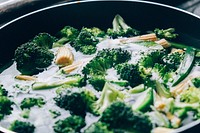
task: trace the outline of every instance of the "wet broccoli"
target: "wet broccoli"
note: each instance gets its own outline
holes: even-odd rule
[[[83,118],[79,116],[73,115],[74,116],[70,116],[64,119],[65,120],[60,120],[56,121],[53,127],[55,132],[58,133],[66,133],[70,132],[71,133],[80,132],[81,128],[83,128],[86,124],[84,118]]]
[[[0,96],[7,96],[8,95],[8,91],[2,86],[4,85],[0,85]]]
[[[114,18],[112,23],[113,27],[112,30],[110,27],[107,31],[107,35],[113,38],[122,37],[127,37],[139,35],[139,31],[137,30],[132,28],[126,24],[124,20],[120,15],[116,15],[115,18]]]
[[[12,123],[11,124],[9,129],[15,132],[20,133],[33,133],[35,129],[35,126],[29,122],[24,122],[17,120],[16,120]]]
[[[45,48],[42,47],[37,44],[32,42],[28,42],[28,43],[23,44],[16,49],[15,51],[14,60],[15,60],[17,64],[17,68],[22,74],[31,75],[36,74],[42,71],[51,64],[54,57],[54,54],[50,51]]]
[[[90,110],[89,106],[96,100],[96,96],[91,92],[87,90],[82,91],[80,90],[76,91],[66,90],[64,93],[64,91],[61,93],[56,97],[54,99],[56,103],[56,105],[60,107],[60,108],[64,108],[65,110],[69,110],[71,114],[82,116],[85,116],[87,111],[91,111]]]
[[[4,118],[5,115],[10,115],[13,109],[12,107],[13,103],[10,99],[9,100],[7,96],[0,96],[0,120]]]
[[[198,77],[193,79],[192,78],[192,83],[193,83],[195,87],[200,88],[200,77]]]
[[[97,122],[95,123],[94,123],[91,125],[85,130],[84,129],[84,133],[115,133],[109,129],[108,130],[108,125],[102,122]]]
[[[118,130],[126,131],[131,132],[139,132],[144,133],[151,132],[152,126],[151,122],[147,116],[139,112],[133,111],[129,106],[122,102],[118,102],[120,101],[116,102],[115,102],[108,107],[102,114],[100,121],[105,123],[109,125],[109,129],[110,128],[117,131]]]
[[[21,109],[27,109],[25,108],[29,109],[34,106],[42,107],[46,102],[45,102],[43,98],[34,98],[30,97],[28,98],[24,98],[21,103],[21,106],[20,104]]]
[[[164,39],[170,40],[174,39],[179,35],[175,33],[174,34],[175,30],[174,28],[162,29],[158,29],[157,27],[154,31],[154,33],[158,36],[156,37],[162,38],[166,38]]]

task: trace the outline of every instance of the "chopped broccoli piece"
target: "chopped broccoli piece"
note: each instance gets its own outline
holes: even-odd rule
[[[33,38],[32,42],[43,48],[50,49],[52,48],[53,44],[56,40],[56,38],[47,33],[39,33],[38,35]]]
[[[133,111],[129,106],[122,102],[115,102],[109,106],[102,114],[100,121],[108,124],[110,129],[111,127],[113,130],[118,129],[123,129],[124,131],[133,132],[137,132],[146,133],[151,131],[152,127],[152,126],[151,122],[147,116],[139,112]]]
[[[200,89],[193,87],[192,87],[188,88],[188,89],[183,91],[180,95],[180,99],[182,102],[191,103],[196,103],[200,102]]]
[[[84,118],[83,118],[79,116],[74,115],[69,117],[68,117],[63,120],[60,120],[56,121],[54,126],[53,127],[55,132],[58,133],[66,133],[70,132],[71,133],[80,132],[81,128],[83,128],[86,124]]]
[[[104,37],[105,36],[105,32],[100,29],[96,27],[88,28],[85,27],[84,29],[90,33],[91,33],[96,37]]]
[[[156,28],[154,31],[155,34],[160,38],[164,38],[168,40],[176,39],[175,38],[179,35],[175,33],[174,34],[175,30],[174,28],[163,29],[160,29]]]
[[[123,37],[127,37],[139,35],[139,31],[136,31],[138,30],[132,28],[126,24],[124,20],[120,15],[116,15],[115,18],[114,18],[112,23],[113,27],[112,30],[110,27],[107,31],[108,36],[111,36],[112,38]]]
[[[5,115],[10,115],[13,109],[11,106],[13,105],[13,103],[10,99],[9,100],[7,96],[0,96],[0,120],[4,118]]]
[[[42,71],[51,64],[54,57],[54,54],[50,51],[45,48],[42,47],[37,45],[37,44],[32,42],[28,42],[28,43],[23,44],[16,49],[15,51],[14,60],[16,61],[17,65],[17,70],[19,70],[22,74],[31,75],[36,74]]]
[[[117,74],[119,74],[121,79],[126,80],[129,82],[131,87],[134,87],[142,83],[143,81],[142,76],[141,78],[140,73],[137,65],[125,63],[121,64],[120,64],[115,67],[116,71],[117,69]]]
[[[97,122],[95,123],[94,123],[91,125],[85,130],[84,129],[84,133],[115,133],[109,129],[108,130],[108,125],[102,122]]]
[[[200,77],[198,77],[193,79],[192,78],[192,83],[193,83],[195,87],[200,88]]]
[[[8,95],[8,91],[2,86],[4,85],[0,85],[0,96],[7,96]]]
[[[35,126],[29,122],[24,122],[17,120],[16,120],[12,123],[11,124],[9,129],[15,132],[20,133],[33,133],[35,129]]]
[[[71,114],[82,116],[85,116],[87,111],[90,111],[90,107],[89,107],[95,100],[96,102],[96,96],[90,91],[86,90],[80,91],[81,90],[72,92],[71,90],[66,90],[66,91],[61,93],[55,98],[54,99],[56,103],[56,105],[60,107],[60,108],[64,108],[65,110],[69,110]]]
[[[106,82],[102,91],[100,98],[92,104],[91,105],[90,107],[93,113],[96,114],[101,114],[108,106],[114,102],[119,100],[123,100],[124,98],[124,94],[118,90],[113,86],[110,83]]]
[[[61,88],[70,87],[81,87],[85,85],[86,83],[86,78],[78,74],[74,74],[76,75],[71,75],[69,76],[64,80],[57,81],[49,83],[50,82],[36,82],[32,84],[32,89],[35,90],[39,90],[46,89],[55,88],[61,86],[63,87]]]
[[[80,50],[83,54],[90,55],[95,53],[97,49],[96,48],[95,46],[91,45],[87,46],[82,46],[80,49]]]
[[[56,117],[61,116],[61,113],[59,111],[55,110],[49,110],[49,112],[50,112],[52,117],[54,118],[58,118]]]
[[[135,86],[135,87],[128,90],[128,91],[130,94],[134,94],[139,93],[145,91],[145,87],[144,84],[142,84]]]
[[[25,109],[25,108],[29,109],[34,106],[42,107],[46,102],[45,102],[43,98],[34,98],[30,97],[28,98],[24,98],[21,103],[21,106],[20,104],[21,109]]]
[[[159,96],[164,96],[162,97],[170,98],[171,96],[171,92],[170,94],[169,88],[166,88],[163,83],[162,85],[159,81],[155,81],[156,86],[156,90]]]
[[[24,109],[20,115],[21,117],[25,118],[29,118],[30,113],[30,109]]]

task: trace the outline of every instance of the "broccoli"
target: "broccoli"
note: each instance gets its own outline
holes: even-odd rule
[[[16,120],[12,123],[11,124],[9,129],[15,132],[20,133],[33,133],[35,129],[35,126],[29,122],[24,122],[17,120]]]
[[[168,69],[170,69],[174,71],[176,71],[180,65],[182,60],[183,60],[184,54],[183,53],[175,52],[173,53],[171,53],[163,56],[162,59],[162,64],[166,65]]]
[[[188,88],[187,90],[183,90],[183,91],[180,95],[180,99],[182,102],[191,103],[199,103],[200,101],[200,89],[193,87]]]
[[[136,31],[138,30],[132,28],[126,24],[124,20],[120,15],[116,15],[114,18],[112,23],[113,27],[112,30],[110,27],[107,31],[107,35],[113,38],[122,37],[127,37],[139,35],[139,31]]]
[[[59,117],[60,115],[61,117],[61,113],[59,111],[55,110],[49,110],[49,112],[50,112],[52,117],[55,118]]]
[[[192,83],[193,83],[195,87],[200,88],[200,77],[198,77],[193,79],[192,78]]]
[[[60,108],[64,108],[65,110],[69,110],[71,114],[82,116],[85,116],[87,111],[90,111],[90,105],[96,100],[96,96],[91,92],[87,90],[80,91],[82,90],[74,91],[74,92],[70,90],[66,90],[61,93],[56,97],[54,99],[56,103],[56,105],[60,107]]]
[[[166,38],[164,39],[170,40],[174,39],[179,35],[175,33],[174,34],[175,30],[174,28],[162,29],[158,29],[157,27],[154,31],[154,33],[158,36],[156,37],[162,38]]]
[[[49,83],[50,82],[36,82],[32,84],[32,89],[35,90],[39,90],[53,88],[59,87],[63,88],[70,87],[80,87],[85,86],[86,82],[86,77],[82,76],[78,74],[74,74],[74,75],[67,76],[66,79],[62,80]]]
[[[52,48],[53,44],[56,40],[56,38],[47,33],[39,33],[38,35],[33,38],[32,42],[43,48],[50,49]]]
[[[85,130],[84,129],[84,133],[115,133],[109,129],[108,130],[108,125],[102,122],[97,122],[95,123],[94,123],[91,125]]]
[[[22,108],[20,109],[29,109],[34,106],[42,107],[46,102],[45,102],[43,98],[34,98],[30,97],[28,98],[24,98],[21,103],[20,107]]]
[[[129,106],[122,102],[118,102],[120,101],[112,103],[104,112],[103,112],[101,116],[100,121],[105,123],[109,125],[109,128],[116,130],[118,130],[117,129],[126,131],[131,132],[139,132],[143,133],[151,132],[152,126],[151,122],[147,116],[142,113],[135,111],[132,110]]]
[[[30,109],[24,109],[20,115],[21,117],[25,118],[29,118],[30,113]]]
[[[0,96],[0,120],[2,120],[3,119],[5,115],[10,115],[13,109],[12,107],[13,103],[10,99],[9,100],[7,96]]]
[[[75,48],[76,51],[79,51],[83,53],[84,54],[88,54],[90,55],[95,53],[96,51],[96,46],[99,42],[99,41],[98,37],[102,35],[103,33],[104,32],[99,29],[95,27],[93,28],[82,28],[79,34],[73,43],[71,43],[71,46]]]
[[[67,132],[73,133],[80,132],[81,128],[83,128],[86,124],[84,118],[83,118],[79,116],[73,115],[74,116],[70,116],[64,119],[65,120],[60,120],[56,121],[53,127],[54,131],[57,133],[69,133]]]
[[[140,75],[139,69],[137,65],[125,63],[123,63],[118,65],[114,68],[117,70],[117,74],[119,74],[121,79],[126,80],[129,82],[131,87],[134,87],[144,82],[143,81],[143,80],[141,76]]]
[[[50,51],[45,48],[40,46],[37,44],[32,42],[28,42],[28,43],[23,44],[16,49],[15,51],[14,60],[16,61],[17,65],[17,70],[19,70],[22,74],[31,75],[36,74],[42,71],[51,64],[54,57],[54,54]]]
[[[7,96],[8,95],[8,91],[2,86],[4,85],[0,85],[0,96]]]
[[[90,107],[93,113],[99,115],[97,114],[101,114],[109,105],[118,100],[123,100],[124,98],[124,94],[118,90],[113,86],[110,83],[106,82],[102,91],[100,98],[96,101],[91,104]]]

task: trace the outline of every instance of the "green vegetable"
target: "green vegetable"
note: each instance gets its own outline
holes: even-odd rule
[[[180,99],[182,102],[191,103],[200,103],[200,89],[193,87],[188,88],[187,90],[183,90],[183,91],[180,95]]]
[[[27,119],[28,118],[29,118],[30,113],[30,109],[23,109],[22,114],[21,112],[20,116]]]
[[[123,37],[127,37],[139,35],[139,31],[136,31],[138,30],[132,28],[126,24],[124,20],[120,15],[116,15],[115,18],[114,18],[112,23],[113,27],[112,30],[110,27],[107,31],[107,35],[113,37],[111,38]]]
[[[134,104],[132,105],[132,109],[135,110],[136,110],[140,111],[145,112],[150,109],[150,107],[153,103],[153,90],[154,89],[150,88],[148,89],[143,93],[145,94],[140,95],[136,100]]]
[[[158,36],[156,37],[162,38],[166,38],[164,39],[171,40],[177,38],[178,34],[174,33],[175,31],[175,29],[173,28],[164,29],[160,29],[156,28],[154,31],[154,33]]]
[[[60,120],[56,121],[53,127],[55,132],[58,133],[73,133],[80,132],[81,128],[83,128],[86,124],[84,118],[83,118],[79,116],[74,115],[69,117],[68,117],[63,120]]]
[[[117,131],[118,129],[122,131],[123,132],[131,132],[150,133],[152,126],[151,122],[147,116],[142,113],[134,111],[129,106],[122,102],[118,102],[120,101],[112,103],[101,115],[100,121],[105,123],[109,125],[109,129],[110,128]]]
[[[128,90],[129,93],[133,94],[142,92],[146,89],[145,88],[144,84],[141,84],[137,86]]]
[[[0,96],[7,96],[8,95],[8,91],[3,87],[4,86],[0,84]]]
[[[61,113],[59,111],[55,110],[49,110],[49,112],[50,112],[52,117],[55,118],[59,117],[60,115],[61,117]]]
[[[15,132],[20,133],[33,133],[35,129],[35,126],[29,122],[24,122],[17,120],[16,120],[12,123],[11,124],[9,129]]]
[[[104,123],[100,122],[95,122],[97,123],[94,123],[91,125],[85,130],[84,129],[84,133],[114,133],[114,132],[108,129],[108,125]]]
[[[180,66],[179,66],[177,74],[173,83],[172,86],[174,86],[181,82],[186,76],[187,78],[187,76],[190,72],[193,67],[194,60],[195,56],[195,50],[192,48],[187,48],[185,52],[185,55],[183,61],[182,61]]]
[[[192,78],[192,83],[193,83],[195,87],[200,88],[200,77],[198,77],[193,79]]]
[[[21,109],[27,109],[25,108],[29,109],[34,106],[42,107],[46,102],[45,102],[43,98],[34,98],[30,97],[28,98],[24,98],[21,103],[21,106],[20,104]]]
[[[5,115],[10,115],[12,113],[13,107],[12,109],[13,102],[6,96],[0,96],[0,120],[2,120],[3,119]]]
[[[162,84],[158,81],[155,81],[156,86],[156,90],[159,96],[164,96],[162,97],[170,98],[171,97],[171,93],[170,93],[169,89],[168,89]]]

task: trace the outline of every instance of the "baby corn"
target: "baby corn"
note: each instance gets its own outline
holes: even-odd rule
[[[16,79],[20,80],[31,81],[35,81],[37,78],[33,76],[23,75],[19,75],[15,77]]]
[[[58,50],[56,58],[55,63],[60,66],[64,66],[71,65],[72,64],[74,60],[74,56],[70,49],[64,46],[62,48],[61,46]]]
[[[62,68],[61,71],[66,74],[68,74],[79,67],[81,65],[82,65],[83,62],[81,61],[77,62],[76,62],[72,64]]]
[[[163,48],[167,48],[171,46],[169,42],[167,40],[163,39],[156,41],[156,43],[161,45]]]

